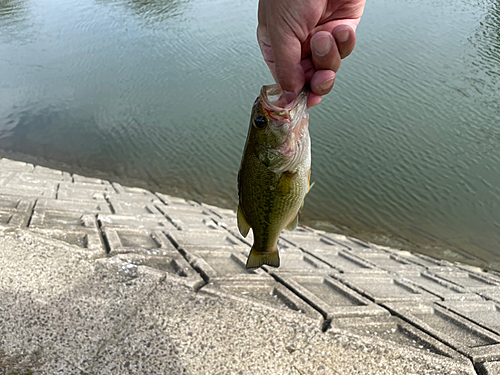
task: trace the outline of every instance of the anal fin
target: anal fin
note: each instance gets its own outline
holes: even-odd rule
[[[299,220],[299,214],[297,213],[287,225],[285,228],[287,230],[291,231],[297,228]]]
[[[237,222],[239,231],[242,236],[245,237],[247,236],[249,231],[251,228],[242,210],[240,205],[238,206],[237,217]]]

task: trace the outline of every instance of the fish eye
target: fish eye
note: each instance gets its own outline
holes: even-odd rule
[[[266,127],[267,123],[267,122],[264,116],[259,116],[255,118],[254,123],[254,124],[257,128],[262,129]]]

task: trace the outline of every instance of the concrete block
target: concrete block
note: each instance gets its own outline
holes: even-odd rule
[[[374,246],[361,240],[347,236],[342,235],[333,233],[326,233],[321,236],[333,242],[348,248],[355,251],[361,251],[364,249],[370,249]]]
[[[198,232],[212,232],[217,231],[221,232],[226,233],[226,229],[218,225],[216,221],[212,217],[205,214],[191,214],[186,214],[172,215],[167,215],[171,221],[175,224],[176,228],[183,231]]]
[[[223,208],[210,205],[203,203],[201,203],[202,206],[207,209],[211,212],[215,214],[218,218],[222,220],[227,219],[236,218],[236,214],[235,210],[231,209]]]
[[[251,247],[254,241],[253,232],[251,229],[245,238],[242,236],[239,231],[236,226],[236,228],[226,228],[227,232],[229,233],[240,241],[248,247]],[[283,247],[283,243],[285,243],[283,240],[279,239],[278,242],[278,249],[280,249]],[[288,246],[294,246],[289,244],[288,244]]]
[[[445,268],[441,267],[438,272],[434,269],[430,270],[438,277],[458,285],[473,293],[476,292],[486,292],[490,290],[498,290],[500,287],[500,282],[494,278],[490,277],[486,272],[482,275],[467,271],[464,271],[456,267],[447,267]]]
[[[488,362],[480,363],[476,365],[477,374],[480,375],[496,375],[500,374],[500,361],[491,361],[493,362]]]
[[[280,272],[273,272],[273,275],[280,281],[309,304],[322,313],[325,318],[332,319],[342,317],[367,316],[378,316],[389,315],[389,312],[376,304],[370,301],[338,281],[326,275],[321,276],[303,275],[293,275]]]
[[[321,237],[317,233],[317,232],[302,225],[299,225],[297,228],[291,231],[287,230],[282,230],[281,237],[288,242],[293,245],[299,247],[298,243],[306,243],[304,244],[310,243],[307,241],[318,241]]]
[[[26,212],[31,213],[35,200],[33,199],[21,197],[9,196],[0,195],[0,210],[6,212],[10,212],[17,213]]]
[[[5,211],[0,211],[0,227],[16,228],[22,228],[26,227],[29,221],[31,216],[31,212],[22,212],[18,213]]]
[[[63,181],[59,183],[59,190],[67,188],[69,189],[88,190],[96,192],[116,193],[110,183],[98,184],[79,182]]]
[[[478,293],[479,295],[488,300],[491,300],[495,302],[500,303],[500,289],[494,290],[496,289],[492,289],[491,291],[482,292]]]
[[[243,254],[248,248],[245,244],[237,245],[229,245],[225,246],[215,245],[208,245],[184,245],[180,250],[184,253],[195,253],[199,251],[227,252],[241,254]]]
[[[289,312],[294,313],[298,316],[302,315],[316,322],[319,326],[323,325],[324,320],[321,314],[298,297],[284,286],[271,279],[269,280],[231,281],[218,281],[212,282],[200,289],[200,293],[216,295],[220,297],[248,302],[252,302],[257,304],[267,306],[285,313]]]
[[[466,269],[468,271],[472,274],[482,277],[493,282],[500,284],[500,276],[497,272],[481,269],[478,267],[459,265],[458,264],[458,268]]]
[[[141,202],[137,201],[133,202],[128,201],[124,202],[118,195],[108,195],[107,198],[113,209],[116,214],[123,215],[142,215],[140,216],[149,215],[157,215],[162,214],[155,206],[152,202],[145,201]]]
[[[109,182],[108,181],[97,178],[94,178],[82,176],[77,174],[73,174],[73,181],[77,183],[97,184],[109,184]]]
[[[19,197],[31,197],[35,198],[39,197],[50,198],[55,198],[57,190],[56,188],[46,187],[41,186],[37,187],[30,186],[32,187],[24,186],[14,187],[4,186],[0,186],[0,195],[7,195]]]
[[[224,251],[207,251],[187,252],[181,248],[181,252],[185,257],[191,266],[201,274],[205,281],[210,282],[223,279],[228,280],[236,280],[240,279],[247,280],[252,280],[259,279],[270,280],[273,278],[260,268],[256,269],[245,269],[246,259],[243,254]]]
[[[304,251],[299,247],[297,247],[291,244],[287,241],[285,240],[281,237],[279,237],[277,245],[280,252],[280,254],[308,254],[308,253]],[[253,244],[253,234],[251,237],[250,234],[244,239],[248,242],[249,242],[250,246]]]
[[[342,282],[371,300],[376,303],[393,302],[407,302],[430,301],[437,301],[439,298],[411,284],[406,280],[394,275],[388,275],[377,273],[370,274],[366,273],[360,275],[350,274],[334,274],[333,276]]]
[[[331,267],[343,273],[364,273],[366,272],[371,273],[375,272],[386,273],[386,271],[381,270],[377,270],[375,266],[350,252],[349,250],[338,247],[333,247],[330,249],[321,249],[307,250],[308,253],[326,263]]]
[[[408,269],[412,270],[419,269],[424,270],[424,268],[419,266],[393,254],[389,254],[385,252],[381,252],[377,250],[373,251],[365,251],[361,253],[357,252],[353,252],[363,258],[366,261],[381,269],[385,270],[389,272],[393,272],[397,273]]]
[[[219,226],[226,229],[226,230],[230,230],[232,232],[238,232],[237,221],[236,215],[229,217],[225,216],[223,217],[213,216],[212,218],[217,224]]]
[[[170,206],[181,205],[179,206],[189,205],[188,201],[186,199],[172,196],[165,194],[157,192],[153,193],[165,204],[169,206]]]
[[[33,174],[39,175],[56,176],[62,180],[65,178],[62,176],[69,175],[67,174],[69,173],[58,170],[36,165],[33,171]]]
[[[0,180],[4,180],[7,181],[21,174],[21,172],[18,172],[10,170],[7,169],[7,170],[0,169]]]
[[[41,228],[48,229],[52,228],[57,229],[90,229],[97,230],[96,214],[81,214],[80,212],[60,211],[41,209],[37,207],[34,211],[30,223],[30,228]]]
[[[401,251],[397,253],[398,258],[401,258],[411,263],[413,263],[426,268],[433,267],[437,267],[449,264],[448,262],[435,259],[428,256],[422,254],[412,253],[405,251]]]
[[[5,186],[12,188],[20,187],[23,188],[44,188],[57,189],[59,182],[60,181],[49,178],[45,178],[44,175],[29,173],[17,173],[5,183]]]
[[[353,242],[349,241],[350,245],[349,247],[352,253],[354,253],[360,256],[369,255],[370,255],[374,256],[379,254],[382,255],[392,255],[396,253],[393,249],[391,249],[375,245],[366,246],[362,246],[358,245]],[[325,237],[327,236],[329,235],[325,235]]]
[[[139,215],[135,216],[112,214],[98,214],[98,221],[102,227],[121,228],[126,228],[143,229],[154,230],[175,231],[177,229],[171,222],[161,215],[151,215],[143,216]]]
[[[175,214],[170,215],[172,219],[176,219],[183,222],[188,227],[192,225],[198,225],[202,224],[211,226],[216,227],[220,227],[215,220],[213,215],[208,215],[204,213],[199,214],[197,213],[187,213],[175,212]]]
[[[53,199],[38,199],[36,207],[37,209],[41,209],[57,211],[74,211],[82,213],[95,213],[93,214],[102,213],[112,213],[106,202],[99,201],[95,200],[91,201],[64,200],[60,199],[57,200]]]
[[[168,233],[168,236],[177,248],[181,249],[186,245],[195,245],[222,246],[241,246],[242,242],[235,237],[228,233],[202,233],[178,231],[173,231]]]
[[[178,229],[184,231],[204,233],[228,233],[224,228],[220,227],[211,219],[203,219],[200,223],[196,223],[186,224],[184,220],[176,220],[175,223]]]
[[[476,266],[458,263],[454,265],[460,269],[474,273],[483,274],[487,274],[491,276],[495,273],[487,271],[480,267]]]
[[[297,228],[292,231],[288,231],[284,232],[290,234],[291,237],[295,237],[314,236],[318,236],[323,233],[325,233],[323,231],[319,231],[303,225],[299,225]]]
[[[289,253],[300,254],[304,253],[302,249],[291,244],[285,240],[280,237],[278,240],[277,245],[280,255]],[[235,230],[228,230],[228,232],[241,242],[241,243],[245,245],[247,255],[254,242],[253,232],[251,230],[245,238],[239,233],[238,229]]]
[[[1,173],[0,176],[0,187],[5,186],[5,184],[11,179],[10,175],[9,177],[3,177]]]
[[[205,215],[210,217],[214,215],[208,210],[198,205],[192,205],[187,203],[181,204],[172,204],[170,205],[155,203],[156,207],[161,212],[166,216],[174,218],[178,218],[179,216],[188,215]]]
[[[58,188],[57,194],[57,199],[68,200],[81,200],[86,201],[97,200],[105,203],[105,191],[97,189],[96,190],[87,188],[83,189],[74,187],[70,185],[63,185]]]
[[[491,301],[477,300],[472,301],[447,301],[439,302],[438,305],[447,309],[470,320],[480,326],[500,335],[500,304]]]
[[[126,254],[118,254],[113,258],[132,264],[139,266],[147,267],[158,271],[162,274],[167,274],[170,280],[176,280],[177,282],[187,286],[194,290],[198,290],[205,283],[201,276],[197,273],[177,251],[167,251],[162,255],[154,255],[134,254],[130,253]]]
[[[1,158],[0,161],[0,170],[2,171],[6,171],[27,172],[31,172],[35,169],[34,168],[33,164],[25,163],[26,162],[15,161],[5,158]]]
[[[161,255],[169,251],[176,251],[175,248],[161,231],[154,230],[152,231],[144,229],[135,229],[119,228],[105,227],[102,228],[110,248],[110,255],[133,252],[150,255]]]
[[[97,229],[56,229],[34,228],[30,228],[30,230],[45,237],[62,241],[79,247],[86,250],[87,257],[94,259],[104,257],[106,256],[106,252],[105,247],[102,241],[102,237]]]
[[[131,198],[136,199],[140,199],[150,201],[150,202],[155,201],[161,202],[161,200],[152,192],[142,188],[134,187],[123,186],[119,183],[113,182],[112,185],[114,189],[122,199],[126,199],[126,200]]]
[[[284,272],[292,273],[296,274],[326,272],[337,272],[327,264],[312,256],[299,250],[293,251],[292,252],[279,249],[280,263],[279,272],[283,273]],[[269,272],[276,270],[276,268],[267,266],[263,266],[264,269]],[[251,249],[247,249],[246,254],[247,258]]]
[[[474,363],[490,361],[500,357],[500,336],[479,326],[472,322],[452,312],[437,304],[422,304],[416,303],[408,304],[386,303],[383,306],[389,309],[394,314],[409,322],[425,332],[451,347],[471,359]]]
[[[407,346],[422,351],[451,358],[462,363],[470,365],[470,361],[464,356],[455,350],[417,328],[397,317],[386,315],[386,316],[350,318],[337,318],[332,320],[329,328],[328,333],[334,333],[340,330],[345,330],[361,336],[372,337],[376,337],[385,340],[391,341],[399,345]]]
[[[402,279],[411,283],[444,300],[461,300],[459,301],[474,299],[482,299],[477,294],[471,293],[466,289],[437,277],[428,271],[412,270],[414,271],[409,271],[397,272]]]
[[[320,249],[328,249],[341,250],[349,248],[344,245],[338,243],[326,237],[322,236],[318,236],[313,233],[293,232],[287,232],[282,232],[281,237],[293,245],[301,248],[307,251],[310,251]]]

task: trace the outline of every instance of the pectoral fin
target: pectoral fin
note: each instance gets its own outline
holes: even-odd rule
[[[247,236],[249,231],[251,228],[242,210],[240,204],[238,207],[237,218],[237,222],[239,231],[242,236],[245,237]]]
[[[297,175],[297,173],[292,173],[288,171],[284,172],[283,172],[278,182],[276,189],[277,192],[282,195],[287,195],[290,191],[293,185],[295,179]]]
[[[297,228],[298,224],[298,212],[294,217],[288,224],[285,228],[287,230],[291,231]]]

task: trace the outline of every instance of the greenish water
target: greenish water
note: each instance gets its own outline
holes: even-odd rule
[[[248,125],[250,108],[262,85],[273,82],[260,56],[255,36],[257,0],[229,0],[135,0],[1,0],[0,11],[0,156],[12,156],[49,166],[99,176],[234,208],[237,202],[236,177]],[[494,1],[370,0],[358,30],[358,44],[354,53],[343,62],[333,93],[310,113],[314,189],[309,193],[302,217],[304,223],[328,230],[338,231],[391,246],[400,246],[443,258],[459,260],[500,270],[500,2]]]

